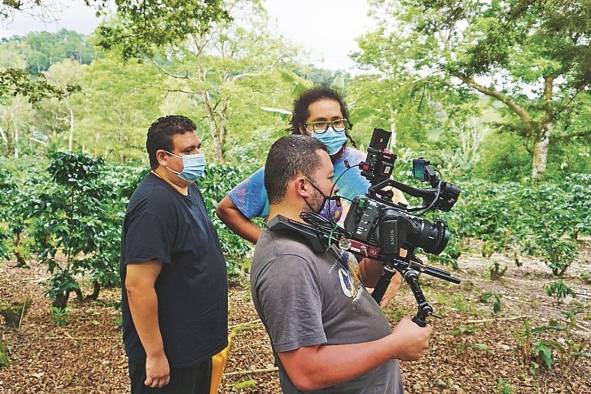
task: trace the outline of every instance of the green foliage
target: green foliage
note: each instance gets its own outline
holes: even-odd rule
[[[107,54],[86,67],[79,83],[83,92],[71,98],[71,104],[78,117],[75,127],[75,144],[94,156],[100,156],[111,162],[126,163],[130,161],[140,162],[146,155],[145,147],[146,131],[150,125],[164,110],[160,108],[167,93],[163,76],[152,66],[132,61],[125,63],[112,54]],[[44,116],[45,122],[55,125],[55,121],[50,118],[55,116],[51,112]],[[169,113],[178,113],[191,116],[190,112],[185,114],[178,106]],[[125,97],[125,100],[112,100],[116,97]]]
[[[252,379],[244,379],[232,385],[235,390],[256,389],[257,385],[257,384],[256,380]]]
[[[207,210],[217,232],[220,242],[221,247],[227,262],[229,274],[235,274],[240,270],[242,263],[247,257],[251,249],[250,244],[230,230],[222,223],[215,213],[215,208],[220,200],[235,186],[247,176],[251,173],[228,165],[221,165],[209,164],[206,168],[205,173],[205,177],[198,181],[198,186],[202,194]]]
[[[3,232],[4,240],[1,244],[4,249],[5,258],[16,257],[18,266],[26,266],[26,260],[30,257],[31,241],[28,232],[32,218],[31,216],[32,202],[31,198],[35,193],[37,185],[36,179],[39,179],[39,164],[29,159],[23,159],[16,162],[1,161],[6,170],[0,177],[0,227]]]
[[[487,269],[487,273],[489,276],[491,280],[497,280],[501,278],[504,275],[508,268],[507,266],[501,266],[500,262],[494,261]]]
[[[555,275],[561,276],[577,256],[577,248],[575,238],[580,234],[589,234],[588,224],[591,219],[590,201],[591,197],[591,176],[584,174],[573,174],[557,182],[545,182],[534,186],[524,185],[516,182],[494,183],[478,180],[459,182],[462,192],[458,203],[448,216],[448,223],[453,234],[459,238],[477,238],[483,240],[483,255],[488,256],[494,252],[513,252],[542,258]]]
[[[533,345],[533,354],[535,358],[542,361],[547,369],[551,369],[554,362],[554,358],[553,351],[552,347],[550,343],[544,340],[538,340]]]
[[[10,360],[8,356],[8,351],[4,343],[0,337],[0,369],[4,368],[10,365]]]
[[[576,293],[566,284],[561,279],[560,281],[552,282],[545,285],[544,288],[545,291],[548,296],[555,296],[559,304],[565,297],[569,296],[576,297]]]
[[[224,3],[220,0],[201,1],[194,0],[179,2],[171,0],[160,1],[148,0],[143,2],[140,8],[136,2],[126,0],[117,2],[118,23],[111,25],[105,24],[98,27],[99,38],[98,45],[104,49],[119,48],[124,58],[129,59],[153,54],[155,49],[182,43],[188,37],[192,35],[198,36],[207,33],[213,23],[220,20],[229,20],[230,18]],[[88,0],[89,3],[107,4],[101,0]],[[105,7],[104,12],[110,11]]]
[[[493,292],[486,292],[482,294],[480,298],[480,302],[483,303],[487,304],[490,302],[492,306],[493,311],[495,314],[501,311],[501,300],[502,296],[500,294]]]
[[[31,74],[38,74],[48,70],[51,65],[66,59],[70,59],[82,64],[90,64],[95,56],[94,49],[82,34],[66,29],[62,29],[54,33],[45,31],[39,32],[33,32],[21,37],[17,36],[9,38],[3,45],[18,44],[19,52],[25,57],[26,63],[26,71]]]
[[[515,136],[510,134],[495,134],[488,135],[480,151],[481,157],[475,167],[474,174],[481,178],[493,181],[520,181],[528,176],[531,166],[531,158],[525,147],[522,140]]]
[[[523,329],[513,334],[519,345],[520,350],[523,362],[530,365],[530,372],[535,375],[542,364],[547,370],[552,368],[557,360],[556,356],[562,354],[562,360],[574,362],[577,358],[581,356],[586,346],[585,342],[579,342],[573,334],[577,325],[576,316],[584,310],[581,304],[575,304],[571,309],[562,312],[567,320],[565,324],[551,319],[548,323],[532,328],[529,321],[525,319]],[[556,341],[551,333],[560,333],[561,337]]]
[[[48,170],[49,177],[39,183],[37,195],[32,199],[32,235],[35,241],[35,248],[41,262],[46,265],[51,275],[49,280],[47,293],[54,302],[54,306],[64,308],[67,304],[70,292],[75,291],[81,299],[81,291],[76,275],[88,274],[96,287],[114,286],[118,280],[118,259],[120,230],[124,200],[118,193],[119,185],[113,179],[124,179],[124,173],[117,178],[109,176],[102,159],[96,159],[83,154],[61,153],[51,154]]]
[[[526,142],[531,153],[532,177],[538,179],[545,172],[548,150],[557,140],[545,138],[554,133],[565,135],[590,134],[582,121],[570,119],[584,115],[573,110],[580,107],[575,98],[591,84],[588,69],[590,31],[587,22],[591,17],[591,7],[582,1],[527,2],[504,0],[488,2],[432,1],[412,0],[402,2],[380,0],[372,2],[372,11],[377,27],[359,41],[361,52],[355,57],[360,64],[378,71],[388,80],[427,80],[425,97],[436,96],[446,89],[456,90],[459,83],[496,101],[499,106],[505,108],[499,121],[494,122],[494,128],[511,133]],[[447,109],[448,100],[441,99],[440,104]]]
[[[10,255],[10,247],[8,243],[10,238],[8,224],[8,208],[10,205],[10,193],[15,187],[11,174],[7,171],[0,171],[0,259],[8,259]],[[4,163],[0,160],[0,164],[4,167]]]
[[[72,91],[76,89],[73,85],[65,89],[61,89],[47,82],[43,75],[33,76],[22,70],[9,68],[10,69],[0,70],[0,104],[5,104],[9,97],[19,95],[26,96],[31,103],[36,103],[45,98],[50,97],[63,98]]]
[[[497,381],[497,389],[499,394],[512,394],[513,390],[511,386],[505,379],[501,378],[500,377]]]
[[[51,314],[53,322],[59,327],[64,327],[67,325],[69,318],[70,314],[70,310],[68,308],[52,307],[51,310]]]
[[[459,325],[450,332],[454,336],[470,335],[478,331],[478,328],[474,326],[469,326]]]

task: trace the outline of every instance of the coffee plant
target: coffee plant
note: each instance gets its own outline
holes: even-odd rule
[[[229,191],[250,174],[250,171],[224,165],[208,164],[205,171],[205,177],[198,181],[198,186],[202,194],[207,210],[217,232],[220,242],[228,267],[229,274],[233,275],[239,272],[251,249],[250,244],[225,226],[221,220],[215,215],[215,208],[217,204]]]
[[[39,184],[38,193],[31,198],[32,232],[35,250],[41,263],[46,265],[51,276],[48,282],[47,294],[53,301],[53,307],[66,308],[71,291],[76,293],[79,299],[83,299],[79,278],[86,275],[92,280],[93,292],[90,298],[97,298],[101,287],[112,286],[118,284],[118,254],[120,233],[122,202],[118,194],[119,186],[113,182],[102,159],[94,158],[84,154],[62,153],[58,152],[51,155],[46,178]]]
[[[447,251],[439,258],[445,260],[453,260],[453,255],[458,256],[458,241],[463,238],[482,239],[482,253],[486,258],[495,252],[514,255],[518,261],[518,255],[527,255],[541,258],[556,276],[562,276],[569,266],[577,258],[577,236],[591,234],[591,176],[575,174],[557,182],[548,182],[533,186],[516,182],[494,183],[481,180],[470,180],[459,184],[463,191],[458,203],[450,213],[447,220],[455,240],[451,241]]]

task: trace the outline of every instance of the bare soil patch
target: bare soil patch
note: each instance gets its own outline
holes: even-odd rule
[[[429,351],[421,361],[401,364],[406,393],[591,393],[591,287],[585,283],[580,274],[591,269],[590,249],[586,246],[580,258],[567,272],[564,281],[579,294],[576,298],[568,298],[560,305],[542,291],[545,284],[555,279],[542,263],[526,258],[520,268],[506,256],[494,255],[488,260],[473,253],[461,258],[459,275],[464,282],[458,286],[427,278],[423,280],[425,293],[442,319],[432,319],[435,330]],[[66,326],[58,327],[52,317],[49,303],[43,293],[44,268],[32,262],[30,269],[14,268],[15,262],[2,262],[0,266],[0,301],[11,302],[31,298],[32,304],[19,329],[0,328],[0,338],[7,347],[11,364],[0,370],[0,393],[128,393],[127,364],[122,347],[120,331],[120,312],[116,309],[120,296],[120,289],[105,290],[97,302],[71,302]],[[231,290],[230,327],[236,332],[220,393],[279,393],[279,383],[267,335],[252,305],[248,288],[236,287]],[[557,351],[554,366],[550,371],[541,366],[534,375],[530,372],[531,363],[522,356],[524,323],[528,322],[533,327],[547,323],[552,319],[564,324],[564,312],[577,306],[583,311],[577,315],[577,325],[569,335],[564,331],[544,333],[540,337],[562,343],[573,341],[586,346],[579,358]],[[403,314],[414,314],[415,303],[408,289],[404,286],[385,311],[393,325]],[[503,277],[495,282],[486,278],[486,269],[494,259],[509,267]],[[490,305],[479,302],[483,292],[493,292],[501,296],[501,311],[494,315]]]

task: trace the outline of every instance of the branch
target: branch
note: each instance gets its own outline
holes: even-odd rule
[[[190,36],[193,41],[196,50],[195,52],[190,49],[187,49],[187,52],[193,56],[194,58],[198,59],[203,52],[206,47],[212,39],[213,37],[213,32],[210,33],[198,36],[194,35],[196,34],[191,34]],[[203,42],[199,43],[197,42],[199,42],[199,38],[201,38]]]
[[[544,104],[545,110],[545,114],[542,122],[544,125],[553,121],[554,120],[552,103],[553,89],[554,76],[544,76],[544,90],[543,95],[545,106]]]
[[[570,139],[578,137],[591,137],[591,129],[587,130],[586,130],[570,133],[559,134],[554,137],[556,137],[561,140],[568,139]]]
[[[223,376],[237,376],[250,374],[261,373],[273,372],[278,371],[278,367],[269,367],[271,368],[256,369],[243,371],[239,371],[224,373]]]
[[[174,92],[187,94],[191,95],[192,94],[198,94],[201,92],[187,90],[179,89],[168,89],[166,95],[168,95],[168,93],[172,93]]]
[[[559,117],[564,111],[568,109],[577,96],[585,87],[585,85],[579,85],[581,86],[577,87],[574,93],[570,98],[566,104],[560,106],[563,107],[556,113],[556,117]]]
[[[521,319],[527,318],[526,314],[521,316],[517,316],[504,318],[481,319],[482,320],[467,320],[466,323],[469,324],[475,324],[491,322],[502,321],[520,320]]]
[[[271,69],[277,65],[274,63],[266,66],[261,69],[260,71],[256,72],[245,73],[234,76],[236,77],[230,78],[232,82],[236,81],[245,77],[250,77],[259,76],[264,74],[270,69]]]
[[[466,77],[458,76],[461,80],[469,86],[475,89],[484,94],[497,99],[502,102],[509,107],[512,111],[516,113],[524,123],[529,124],[532,122],[531,117],[527,111],[522,107],[520,106],[508,96],[491,88],[486,87],[477,83],[473,79]]]
[[[188,71],[185,71],[185,76],[173,74],[166,70],[152,59],[150,57],[150,62],[159,69],[160,72],[170,77],[177,79],[183,79],[188,80],[190,79],[188,73]]]

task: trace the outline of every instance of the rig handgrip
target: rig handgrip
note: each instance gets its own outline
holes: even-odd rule
[[[378,304],[380,303],[391,281],[391,279],[394,273],[388,270],[385,270],[383,275],[380,278],[378,282],[371,295]]]

